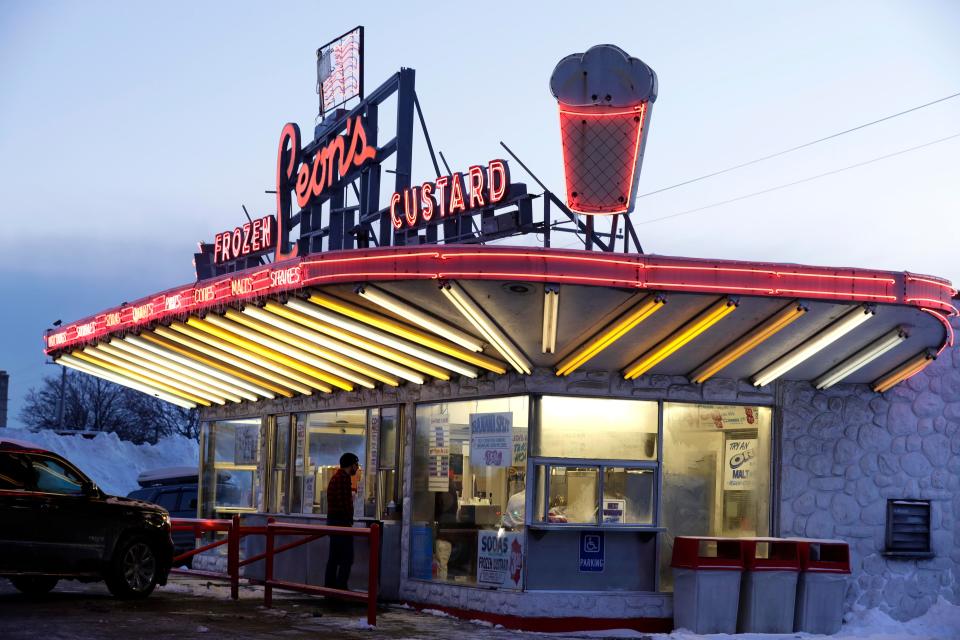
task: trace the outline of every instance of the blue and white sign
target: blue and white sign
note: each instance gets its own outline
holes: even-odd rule
[[[604,538],[604,532],[580,532],[579,559],[579,572],[603,572],[605,561]]]

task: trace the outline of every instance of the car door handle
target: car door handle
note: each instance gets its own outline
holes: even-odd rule
[[[41,502],[39,506],[40,510],[49,510],[50,508],[50,504],[46,502]]]

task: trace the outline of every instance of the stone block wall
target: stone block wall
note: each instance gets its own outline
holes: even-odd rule
[[[846,595],[848,609],[855,605],[880,608],[900,621],[922,615],[941,596],[960,605],[960,346],[945,351],[926,370],[883,394],[876,394],[865,385],[839,385],[820,392],[807,383],[782,383],[782,430],[780,535],[846,539],[851,544],[853,574]],[[932,559],[898,559],[884,556],[887,500],[899,498],[931,500]]]

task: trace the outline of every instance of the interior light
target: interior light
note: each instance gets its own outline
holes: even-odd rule
[[[846,378],[853,373],[903,342],[907,339],[908,333],[904,327],[898,327],[860,350],[831,369],[815,380],[813,384],[818,389],[828,388]]]
[[[787,326],[807,312],[808,308],[798,301],[794,301],[738,339],[689,375],[690,381],[699,384],[704,382]]]
[[[529,375],[531,371],[531,365],[524,355],[494,322],[470,297],[457,282],[448,281],[441,288],[442,293],[451,301],[458,310],[507,360],[517,372]]]
[[[912,358],[874,382],[872,387],[875,392],[881,393],[888,390],[897,384],[909,378],[923,370],[928,366],[936,359],[937,355],[934,350],[928,349]]]
[[[365,285],[357,288],[356,293],[362,297],[379,306],[395,313],[406,320],[415,322],[422,327],[438,335],[475,352],[481,352],[483,347],[481,342],[466,333],[371,285]]]
[[[358,306],[346,302],[318,291],[313,291],[309,299],[313,303],[347,317],[395,335],[415,343],[474,365],[485,368],[496,373],[506,373],[501,363],[480,353],[473,352],[448,341],[394,320],[378,315]]]
[[[861,305],[852,310],[810,339],[792,350],[763,369],[755,375],[752,381],[755,386],[764,386],[788,372],[874,316],[876,308],[872,305]]]
[[[158,398],[182,408],[191,409],[197,407],[196,403],[192,403],[172,394],[168,394],[154,387],[144,384],[132,379],[117,375],[107,370],[96,367],[66,354],[54,361],[59,364],[73,369],[141,392]]]
[[[544,287],[544,300],[542,330],[542,353],[555,353],[558,324],[559,294],[559,287],[554,285],[548,285]]]
[[[736,310],[738,303],[737,298],[727,297],[716,303],[667,337],[625,369],[624,378],[629,379],[636,378],[648,371],[731,313]]]
[[[666,297],[659,295],[646,295],[638,302],[596,334],[560,363],[556,371],[557,375],[568,375],[602,351],[661,308],[666,303]]]

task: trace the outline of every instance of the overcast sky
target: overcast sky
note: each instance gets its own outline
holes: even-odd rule
[[[56,318],[66,322],[192,280],[195,243],[243,221],[242,202],[254,216],[274,213],[273,186],[279,129],[290,120],[311,132],[316,110],[315,47],[359,23],[366,26],[366,88],[372,89],[403,65],[417,69],[416,87],[435,144],[456,168],[502,156],[502,139],[558,193],[564,193],[556,105],[548,89],[548,77],[559,58],[599,43],[615,43],[657,70],[659,87],[640,184],[641,194],[806,142],[960,91],[960,2],[810,2],[530,3],[465,2],[325,3],[36,2],[0,2],[0,368],[11,373],[10,424],[16,425],[25,392],[58,369],[44,365],[41,334]],[[669,220],[646,221],[788,183],[960,133],[959,97],[750,168],[639,200],[633,216],[647,253],[908,270],[960,280],[957,233],[959,138],[836,175]],[[414,180],[433,179],[434,171],[422,145],[414,151]],[[514,180],[526,179],[514,166]]]

